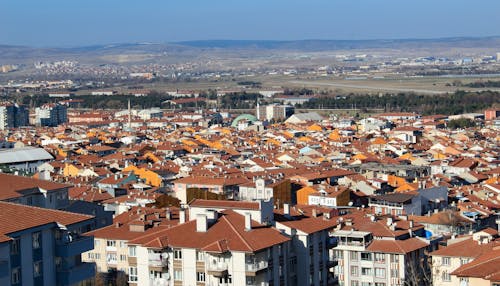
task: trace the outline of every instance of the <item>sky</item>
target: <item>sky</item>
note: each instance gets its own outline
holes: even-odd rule
[[[336,39],[348,40],[371,39],[392,39],[500,36],[500,0],[494,0],[301,0],[104,0],[0,0],[0,44],[45,47],[64,47],[87,46],[99,44],[147,42],[163,43],[192,40],[275,40]]]

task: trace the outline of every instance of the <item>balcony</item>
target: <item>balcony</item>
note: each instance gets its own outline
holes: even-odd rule
[[[263,260],[263,261],[256,262],[252,263],[248,263],[245,265],[246,275],[247,276],[256,276],[258,273],[259,272],[264,270],[268,268],[268,261]]]
[[[154,267],[167,267],[168,265],[168,254],[166,253],[149,253],[148,256],[148,265]]]
[[[94,249],[94,236],[79,236],[77,237],[68,237],[56,243],[56,256],[63,257],[69,257],[73,256],[78,255],[87,251]]]
[[[169,281],[170,278],[169,273],[164,273],[162,278],[150,278],[149,281],[149,285],[152,286],[159,286],[168,285]]]
[[[339,258],[333,255],[330,255],[328,261],[328,268],[330,268],[334,267],[338,265]]]
[[[207,273],[216,277],[222,277],[226,275],[227,275],[228,270],[228,266],[227,263],[221,262],[217,262],[213,263],[209,263],[207,266]]]
[[[95,263],[82,263],[74,267],[64,271],[57,271],[57,285],[72,285],[90,278],[93,278],[95,275]]]

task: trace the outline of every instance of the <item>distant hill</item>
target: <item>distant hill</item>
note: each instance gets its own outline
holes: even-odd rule
[[[464,48],[491,47],[495,46],[500,48],[500,37],[468,38],[417,39],[374,40],[308,40],[286,41],[238,40],[211,40],[189,41],[177,42],[178,45],[200,48],[240,49],[262,49],[285,50],[320,51],[325,50],[373,49],[390,48],[402,49],[415,47],[430,46]]]
[[[370,50],[385,49],[405,51],[425,50],[429,52],[476,48],[500,51],[500,37],[485,37],[481,38],[458,38],[424,39],[376,40],[307,40],[285,41],[247,40],[210,40],[188,41],[169,43],[124,43],[66,48],[39,48],[22,46],[0,45],[0,64],[12,64],[27,63],[31,64],[35,61],[45,61],[67,59],[93,63],[141,63],[158,62],[158,60],[179,61],[214,56],[218,58],[232,55],[237,57],[241,55],[241,51],[245,51],[245,56],[253,57],[266,54],[272,51],[314,52],[344,50]]]

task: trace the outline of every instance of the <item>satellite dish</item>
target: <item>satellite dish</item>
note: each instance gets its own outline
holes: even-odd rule
[[[348,206],[352,207],[353,206],[353,202],[351,200],[348,204]]]

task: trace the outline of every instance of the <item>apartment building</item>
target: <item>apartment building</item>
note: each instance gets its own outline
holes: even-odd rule
[[[2,222],[0,236],[0,285],[73,285],[90,281],[95,275],[95,264],[82,262],[81,253],[93,249],[93,236],[80,236],[84,232],[90,230],[93,217],[61,211],[21,205],[4,202],[0,202],[0,218]]]
[[[362,210],[343,216],[332,235],[336,238],[337,244],[332,251],[333,260],[337,262],[334,269],[339,285],[366,285],[375,286],[404,285],[409,281],[414,281],[415,285],[423,285],[425,276],[428,272],[423,253],[430,244],[420,237],[424,235],[424,227],[404,219],[397,219],[391,216],[377,217]]]
[[[0,201],[16,203],[30,206],[34,206],[51,209],[61,209],[67,207],[69,202],[68,197],[68,189],[70,185],[35,179],[27,177],[18,176],[2,173],[0,173],[0,180],[1,184],[0,191]]]
[[[159,209],[143,207],[133,207],[128,211],[116,216],[113,221],[112,225],[92,231],[86,234],[94,237],[95,245],[94,250],[82,254],[82,260],[86,262],[94,262],[98,272],[120,272],[124,274],[129,274],[129,252],[128,245],[129,241],[145,235],[154,234],[161,230],[178,224],[179,220],[179,213],[178,208]]]
[[[330,231],[337,225],[337,221],[334,217],[336,210],[314,206],[300,205],[292,207],[285,203],[282,209],[275,210],[276,228],[291,238],[291,251],[289,261],[290,277],[291,285],[331,285],[335,280],[333,272],[330,272],[330,268],[334,266],[335,261],[330,254],[330,249],[335,246],[333,238],[330,235]]]
[[[53,104],[46,104],[36,108],[35,111],[36,120],[36,124],[40,126],[47,126],[54,127],[64,123],[68,122],[67,109],[66,105],[51,103]]]
[[[24,106],[11,103],[0,103],[0,130],[11,128],[15,128],[23,126],[27,126],[29,122],[28,117],[29,119],[29,112]]]
[[[500,246],[497,229],[488,228],[466,236],[448,240],[447,246],[435,251],[431,253],[432,259],[432,269],[433,285],[441,285],[445,286],[458,285],[462,286],[473,285],[491,285],[489,279],[491,278],[496,279],[492,275],[498,273],[498,260],[494,260],[495,257],[490,257],[491,253],[498,253]]]

